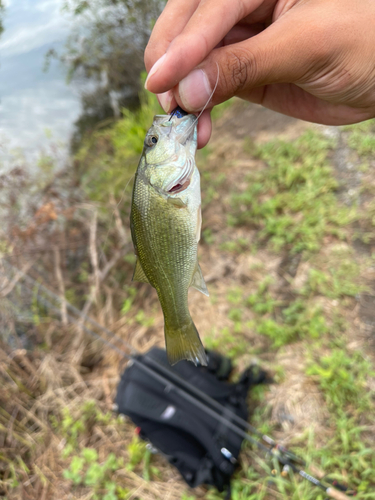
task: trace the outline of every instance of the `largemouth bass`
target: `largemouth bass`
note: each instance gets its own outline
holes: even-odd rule
[[[207,288],[197,259],[197,248],[201,231],[201,210],[200,175],[195,163],[195,156],[197,145],[197,137],[196,116],[178,113],[169,115],[155,115],[152,125],[146,135],[142,155],[136,172],[132,198],[131,217],[131,231],[137,260],[133,280],[150,283],[156,290],[159,298],[164,316],[164,330],[168,360],[172,365],[183,359],[189,360],[196,364],[208,365],[205,351],[188,309],[188,290],[190,285],[208,296]]]

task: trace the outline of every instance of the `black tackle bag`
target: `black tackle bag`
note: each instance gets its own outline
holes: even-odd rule
[[[168,362],[165,350],[154,348],[144,355],[136,356],[123,373],[117,392],[116,401],[118,412],[128,416],[140,430],[140,437],[148,441],[159,451],[177,468],[188,485],[192,488],[202,484],[213,485],[221,492],[227,487],[230,496],[230,479],[235,469],[243,438],[229,429],[226,423],[222,423],[204,410],[211,405],[191,391],[192,386],[214,399],[224,407],[222,413],[228,422],[233,416],[232,411],[244,420],[248,418],[246,399],[250,386],[265,381],[265,373],[253,365],[243,372],[238,383],[229,383],[228,378],[232,370],[231,361],[215,352],[208,351],[208,367],[197,367],[189,361],[182,361],[171,368]],[[182,391],[205,406],[198,407],[182,395]]]

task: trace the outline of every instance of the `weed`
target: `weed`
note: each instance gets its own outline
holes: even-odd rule
[[[359,156],[364,157],[371,155],[375,149],[375,120],[369,120],[362,123],[351,126],[344,127],[344,129],[350,132],[347,142],[349,146],[357,152]]]
[[[307,338],[311,338],[315,339],[320,337],[327,332],[327,327],[325,318],[320,308],[307,305],[298,298],[290,304],[287,308],[283,309],[281,315],[277,320],[269,317],[259,319],[252,323],[253,327],[259,334],[268,336],[273,342],[273,347],[280,347],[298,339]]]
[[[281,308],[282,302],[274,299],[269,288],[272,283],[272,278],[268,277],[259,284],[256,292],[252,294],[246,299],[245,304],[259,317],[250,323],[252,328],[256,330],[259,334],[268,336],[273,342],[273,347],[280,347],[295,340],[305,338],[311,338],[315,339],[320,337],[327,331],[326,320],[320,308],[310,304],[301,297],[297,296],[295,300],[291,301],[288,306]]]
[[[207,228],[202,231],[202,240],[205,244],[210,245],[211,245],[215,242],[215,238],[211,229],[209,228]]]
[[[242,318],[242,309],[240,308],[231,308],[229,311],[228,315],[229,319],[235,322],[241,322]]]
[[[129,456],[129,462],[127,465],[127,470],[133,470],[143,459],[146,453],[146,443],[136,436],[132,436],[134,437],[128,446],[127,449]]]
[[[240,254],[242,254],[250,249],[251,250],[253,246],[248,239],[244,238],[236,238],[238,239],[227,241],[225,242],[220,245],[220,249],[224,251]]]
[[[232,98],[218,105],[217,105],[212,109],[211,114],[212,119],[215,120],[219,119],[227,109],[231,107],[234,103],[234,99]]]
[[[245,353],[249,352],[249,343],[244,337],[242,333],[242,327],[240,332],[236,332],[232,333],[229,328],[225,327],[219,333],[214,336],[207,336],[205,339],[205,346],[209,349],[217,349],[220,351],[224,347],[225,351],[225,355],[233,359],[237,358]]]
[[[117,459],[113,453],[109,453],[106,459],[103,463],[99,463],[98,458],[98,454],[96,450],[92,448],[84,448],[78,456],[73,456],[69,467],[63,471],[63,476],[72,481],[74,485],[90,487],[93,493],[91,497],[95,500],[119,500],[127,496],[128,490],[116,484],[114,474],[118,469],[122,468],[124,464],[122,459]]]
[[[250,175],[248,186],[245,191],[232,197],[233,211],[230,220],[230,224],[251,224],[259,228],[258,240],[268,240],[274,249],[278,250],[286,245],[294,252],[305,250],[312,252],[318,250],[323,237],[327,234],[343,237],[341,227],[349,223],[353,218],[353,213],[345,207],[338,207],[335,196],[337,184],[327,160],[329,152],[333,146],[333,142],[311,130],[292,143],[274,141],[258,147],[254,154],[266,162],[269,168]]]
[[[148,328],[152,326],[153,325],[155,320],[154,317],[147,317],[145,312],[143,309],[139,309],[135,317],[136,322],[142,326],[144,326]]]
[[[133,175],[143,148],[144,138],[154,116],[160,109],[155,96],[150,93],[144,93],[141,97],[142,104],[138,111],[134,112],[124,109],[122,118],[111,127],[103,130],[98,130],[85,139],[75,157],[77,172],[81,178],[81,185],[88,197],[92,200],[107,203],[109,197],[113,196],[117,199],[121,198]]]
[[[260,283],[256,292],[252,294],[247,298],[246,302],[253,312],[263,315],[268,313],[272,313],[277,305],[278,305],[278,301],[274,299],[269,291],[269,286],[272,282],[272,278],[268,277]]]
[[[218,189],[226,180],[225,174],[221,173],[206,171],[202,171],[202,207],[204,208],[210,203],[214,200],[218,200],[220,196]]]
[[[98,407],[97,402],[92,400],[90,400],[85,402],[82,406],[75,410],[74,412],[68,408],[63,408],[60,418],[51,415],[51,426],[58,431],[61,436],[65,439],[66,445],[63,451],[63,456],[66,457],[70,455],[78,449],[81,439],[91,431],[92,427],[96,424],[108,425],[111,421],[115,422],[116,420],[111,413],[102,413]]]
[[[239,287],[235,287],[235,288],[230,289],[227,294],[227,298],[228,302],[234,305],[238,305],[242,303],[243,301],[243,289]]]
[[[339,248],[334,248],[331,253],[327,262],[323,262],[324,267],[324,271],[320,269],[314,268],[310,269],[307,281],[302,291],[303,295],[320,294],[327,297],[337,299],[346,296],[355,296],[366,289],[359,283],[360,270],[359,266],[355,260],[351,251],[343,250]]]
[[[349,356],[343,349],[335,349],[330,354],[320,357],[318,361],[311,363],[307,370],[307,374],[315,377],[326,398],[328,406],[341,413],[348,404],[353,405],[356,409],[369,410],[372,395],[367,391],[367,381],[368,377],[375,376],[371,363],[365,360],[360,352],[355,352]]]
[[[137,291],[137,289],[133,286],[127,286],[126,289],[128,296],[124,301],[121,309],[121,313],[125,315],[126,314],[130,311],[132,305],[136,295]]]

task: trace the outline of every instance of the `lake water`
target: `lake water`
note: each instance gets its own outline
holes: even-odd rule
[[[9,151],[15,148],[21,148],[27,156],[36,154],[42,148],[52,141],[68,143],[74,121],[78,118],[81,111],[79,96],[73,86],[66,85],[64,69],[54,60],[48,72],[43,71],[45,54],[51,48],[58,49],[62,47],[70,30],[72,21],[61,13],[62,0],[7,0],[4,18],[4,31],[0,41],[0,147],[2,154],[9,155]]]

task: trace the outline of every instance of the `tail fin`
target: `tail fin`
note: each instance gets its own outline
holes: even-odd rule
[[[196,366],[198,362],[203,366],[207,366],[207,357],[202,343],[197,330],[193,322],[190,317],[190,322],[177,329],[165,326],[165,335],[167,355],[169,363],[173,365],[179,361],[185,359],[192,361]]]

